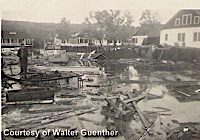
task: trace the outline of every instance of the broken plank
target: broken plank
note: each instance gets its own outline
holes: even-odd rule
[[[73,106],[75,105],[71,106],[65,106],[61,105],[63,106],[57,106],[51,107],[50,105],[50,108],[35,108],[29,109],[29,112],[45,112],[50,111],[48,112],[54,111],[52,112],[58,111],[73,110],[85,109],[89,109],[93,106],[88,105],[82,106]]]
[[[144,99],[145,97],[145,95],[142,95],[134,98],[130,98],[132,96],[128,97],[131,99],[124,100],[123,102],[125,103],[138,102],[140,100]],[[129,95],[128,94],[128,96],[129,96]]]
[[[93,97],[90,99],[94,101],[99,100],[112,99],[116,99],[120,97],[118,96],[113,96],[111,97]]]
[[[180,93],[188,97],[192,96],[184,92],[180,91],[177,91]]]

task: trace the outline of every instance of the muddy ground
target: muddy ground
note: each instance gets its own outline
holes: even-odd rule
[[[84,137],[80,135],[72,138],[74,139],[110,139],[108,140],[116,139],[120,140],[143,139],[186,139],[190,136],[190,139],[198,139],[200,131],[200,70],[200,65],[195,63],[164,61],[153,61],[138,59],[122,59],[117,61],[100,62],[94,65],[99,68],[98,73],[88,72],[81,77],[84,79],[83,88],[75,89],[63,89],[55,92],[55,101],[51,104],[14,105],[7,105],[3,104],[2,113],[2,130],[8,129],[13,130],[20,130],[24,129],[29,130],[36,130],[41,132],[48,129],[75,130],[81,131],[83,128],[92,131],[99,131],[104,129],[116,131],[120,131],[118,137]],[[149,127],[145,128],[137,112],[132,114],[131,118],[127,120],[116,118],[112,118],[106,119],[104,115],[101,114],[102,107],[108,105],[104,97],[113,97],[117,96],[122,100],[128,99],[128,92],[133,98],[145,94],[145,98],[136,103],[137,105],[147,121]],[[52,136],[41,136],[42,139],[55,139],[55,137],[51,135]],[[37,139],[34,137],[27,137],[24,139]],[[3,137],[6,139],[13,139],[13,137]],[[65,137],[57,137],[57,139],[66,139]],[[71,137],[67,139],[72,139]]]

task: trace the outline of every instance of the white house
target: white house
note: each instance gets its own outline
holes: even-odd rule
[[[143,25],[135,30],[131,38],[132,43],[135,45],[139,46],[143,45],[147,45],[152,44],[157,45],[159,44],[160,36],[159,29],[164,25],[160,24],[143,24]]]
[[[200,49],[200,9],[183,9],[185,10],[181,10],[172,17],[165,25],[161,30],[160,35],[160,44],[162,45],[166,44],[174,46],[180,46],[195,47],[199,47]]]

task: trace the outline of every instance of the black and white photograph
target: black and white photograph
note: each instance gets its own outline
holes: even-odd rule
[[[0,8],[1,12],[1,125],[1,140],[7,140],[115,140],[200,140],[200,0],[1,0]]]

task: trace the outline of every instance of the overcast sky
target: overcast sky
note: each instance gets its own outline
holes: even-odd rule
[[[147,9],[153,10],[158,12],[162,20],[162,23],[166,23],[166,21],[170,19],[175,13],[181,9],[200,9],[200,0],[1,0],[1,19],[12,20],[24,21],[43,22],[49,22],[58,23],[62,17],[67,17],[65,18],[70,19],[71,23],[81,23],[84,21],[85,17],[89,15],[89,11],[106,10],[130,10],[135,20],[134,25],[136,26],[138,25],[138,21],[141,16],[142,12]]]

